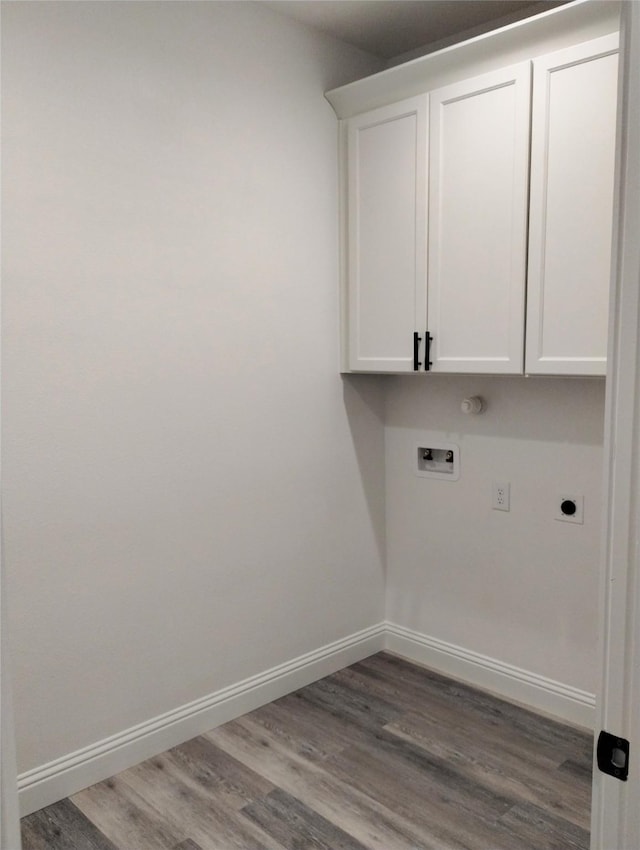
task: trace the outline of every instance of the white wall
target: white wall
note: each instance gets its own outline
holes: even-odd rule
[[[4,499],[19,763],[21,773],[377,622],[383,617],[385,546],[388,559],[387,616],[392,622],[591,692],[595,689],[595,632],[604,385],[598,380],[338,376],[337,122],[322,92],[375,70],[374,60],[250,3],[6,3],[3,9],[4,323]],[[428,437],[456,441],[462,449],[462,477],[454,484],[414,476],[414,445]],[[585,494],[585,525],[560,524],[553,519],[555,500],[563,490]],[[511,513],[490,511],[493,478],[511,481]],[[458,410],[462,397],[483,394],[490,405],[482,417],[466,417]]]
[[[604,381],[597,379],[490,378],[429,376],[428,378],[389,378],[386,406],[386,453],[388,569],[387,615],[390,622],[593,694],[597,685],[596,652],[598,568],[599,564]],[[461,447],[461,478],[455,482],[418,477],[414,473],[415,449],[422,439],[455,442]],[[584,525],[570,524],[554,520],[559,494],[584,494]],[[509,513],[491,510],[491,481],[511,482],[511,509]],[[462,414],[459,403],[474,393],[487,399],[487,412],[477,416]]]
[[[4,494],[19,767],[22,772],[379,621],[383,614],[384,497],[382,424],[378,383],[342,381],[338,373],[337,121],[322,92],[376,69],[371,58],[250,3],[34,2],[3,5],[4,247]]]

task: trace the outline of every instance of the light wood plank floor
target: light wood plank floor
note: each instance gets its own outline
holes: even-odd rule
[[[431,672],[382,652],[23,819],[24,850],[588,850],[592,747],[591,736]]]

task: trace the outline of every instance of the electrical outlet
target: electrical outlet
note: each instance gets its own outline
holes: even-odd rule
[[[494,481],[492,485],[492,509],[497,510],[506,511],[510,510],[510,482],[496,482]]]
[[[577,524],[583,524],[584,508],[584,499],[583,495],[566,495],[561,494],[557,499],[555,520]]]

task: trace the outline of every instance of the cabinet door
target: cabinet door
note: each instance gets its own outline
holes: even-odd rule
[[[526,371],[531,373],[551,374],[604,375],[606,370],[607,333],[613,203],[617,88],[617,35],[600,38],[535,60],[532,123],[531,205],[530,222]]]
[[[418,330],[423,337],[426,317],[426,196],[427,128],[427,96],[423,95],[349,119],[347,132],[348,204],[348,325],[349,369],[358,371],[413,371],[413,333]]]
[[[530,63],[526,62],[442,88],[430,94],[430,160],[428,324],[433,340],[431,349],[434,372],[521,373],[523,368],[530,96]]]

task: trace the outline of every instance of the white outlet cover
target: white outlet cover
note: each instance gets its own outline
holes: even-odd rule
[[[510,512],[510,482],[502,481],[492,481],[492,509],[505,512]],[[503,490],[504,494],[504,498],[502,503],[499,498],[499,490]]]
[[[555,520],[576,524],[584,524],[584,499],[583,495],[567,494],[561,494],[557,497]],[[576,506],[576,512],[572,515],[566,515],[562,513],[561,506],[564,501],[573,501]]]

